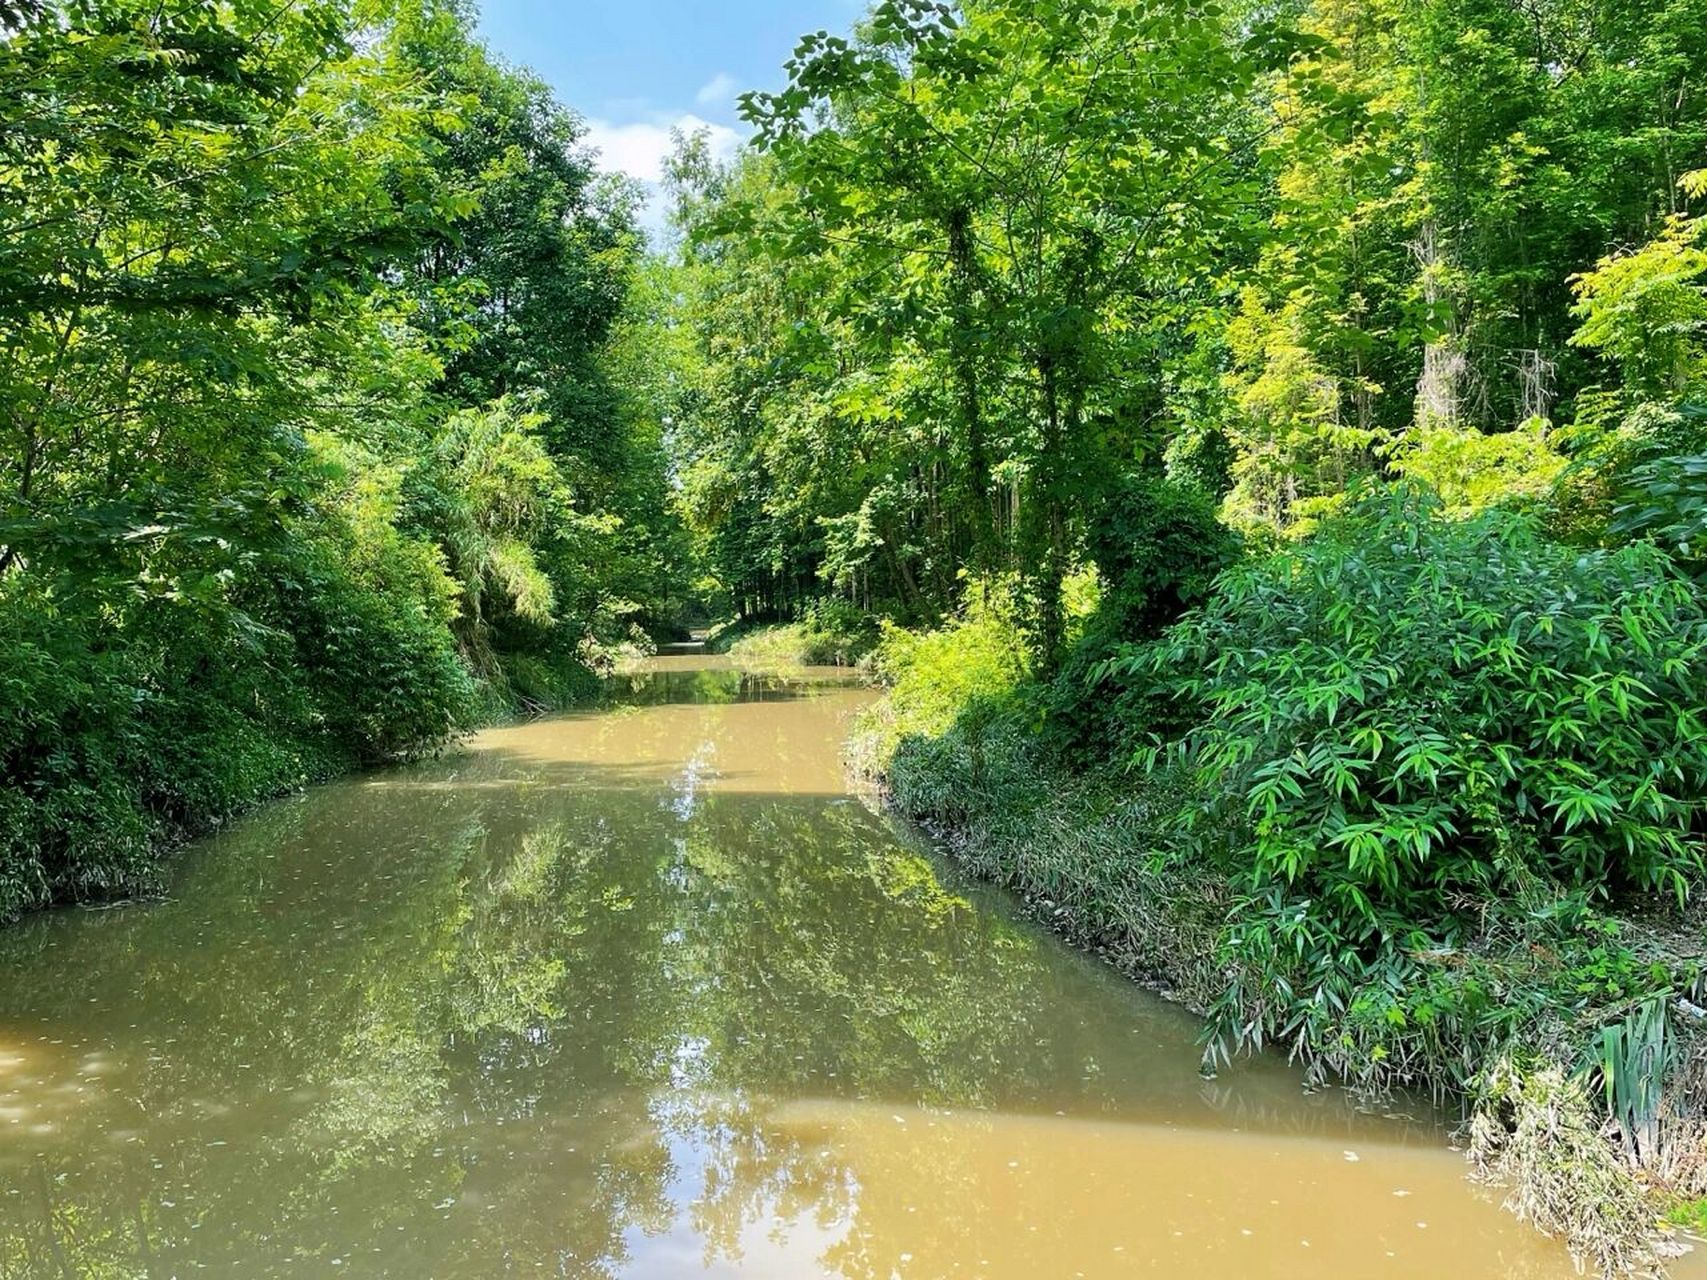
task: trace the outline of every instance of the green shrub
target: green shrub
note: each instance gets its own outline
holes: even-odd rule
[[[1197,487],[1143,474],[1121,479],[1102,505],[1087,543],[1104,585],[1098,606],[1048,687],[1037,691],[1049,740],[1071,758],[1089,766],[1102,763],[1153,733],[1185,727],[1171,721],[1171,705],[1150,672],[1125,668],[1111,676],[1106,661],[1126,644],[1153,639],[1188,610],[1208,597],[1218,574],[1237,560],[1241,539],[1219,521],[1211,496]]]
[[[888,695],[862,716],[850,747],[854,771],[873,779],[890,779],[900,750],[909,746],[929,752],[932,741],[954,728],[979,740],[992,723],[1021,713],[1014,696],[1031,674],[1031,654],[1026,633],[1018,622],[1021,607],[1010,581],[975,585],[961,615],[934,631],[910,631],[886,622],[869,664],[872,674],[888,688]]]
[[[1681,1201],[1674,1205],[1667,1214],[1667,1222],[1699,1235],[1707,1236],[1707,1197],[1698,1199]]]
[[[1218,520],[1213,499],[1199,488],[1141,473],[1121,479],[1104,502],[1088,536],[1088,550],[1106,585],[1094,627],[1128,640],[1150,639],[1208,596],[1218,575],[1238,558],[1240,538]]]
[[[1701,720],[1707,617],[1692,587],[1650,546],[1584,553],[1543,541],[1525,518],[1495,510],[1467,523],[1441,519],[1422,495],[1402,490],[1365,499],[1353,514],[1291,552],[1225,575],[1216,598],[1154,648],[1120,662],[1167,675],[1178,695],[1203,709],[1204,721],[1184,742],[1217,806],[1236,810],[1249,832],[1245,853],[1260,879],[1310,887],[1346,920],[1369,925],[1434,918],[1454,893],[1499,894],[1538,874],[1601,891],[1627,887],[1684,894],[1703,866],[1695,831],[1707,774],[1707,741]]]
[[[1168,479],[1177,484],[1198,489],[1217,503],[1233,485],[1231,471],[1236,458],[1234,447],[1222,427],[1188,424],[1168,441],[1164,454],[1164,462]]]
[[[376,554],[349,548],[350,559],[339,559],[337,544],[314,549],[280,573],[280,604],[294,640],[294,663],[313,696],[312,726],[363,763],[405,756],[443,741],[473,712],[474,688],[449,628],[450,607],[445,603],[446,582],[427,550],[408,540],[400,540]]]
[[[17,573],[0,584],[0,704],[0,768],[8,782],[0,792],[0,921],[45,903],[60,892],[96,892],[136,882],[145,874],[153,825],[139,809],[123,763],[138,744],[133,720],[141,692],[127,657],[100,644],[87,619],[68,617],[32,579]]]
[[[879,620],[847,601],[834,598],[818,598],[801,605],[795,622],[774,625],[743,619],[713,628],[707,639],[708,647],[748,662],[790,665],[855,665],[876,647],[879,637]]]
[[[876,618],[848,601],[837,598],[820,598],[807,603],[801,611],[799,620],[804,642],[803,657],[808,665],[853,665],[870,653],[878,643],[880,627]]]
[[[1470,427],[1456,427],[1433,422],[1413,427],[1390,452],[1390,466],[1398,475],[1434,490],[1451,513],[1473,513],[1497,504],[1514,505],[1547,499],[1568,464],[1566,457],[1557,451],[1544,421],[1533,418],[1513,430],[1489,433]]]
[[[591,702],[600,695],[600,678],[585,658],[586,643],[571,646],[561,628],[544,639],[533,654],[504,654],[501,663],[502,689],[490,683],[484,688],[480,719],[500,718],[521,709],[535,714]],[[601,653],[595,656],[603,666],[613,666],[618,659]]]
[[[752,663],[793,666],[805,664],[805,638],[800,624],[736,625],[716,629],[707,642],[712,651],[726,653],[739,660]]]
[[[1614,538],[1649,540],[1672,555],[1689,572],[1699,577],[1707,572],[1707,454],[1660,457],[1633,467],[1625,480],[1609,528]]]
[[[1526,518],[1496,509],[1467,522],[1441,519],[1430,498],[1400,489],[1366,497],[1309,542],[1224,575],[1214,598],[1155,645],[1133,648],[1110,666],[1163,680],[1195,727],[1174,748],[1195,770],[1203,795],[1181,818],[1180,856],[1211,861],[1242,887],[1222,939],[1228,988],[1216,1008],[1215,1056],[1267,1042],[1287,1043],[1314,1065],[1364,1079],[1422,1079],[1466,1088],[1491,1045],[1668,987],[1669,980],[1612,936],[1594,934],[1594,901],[1623,890],[1683,895],[1703,870],[1698,834],[1707,752],[1699,717],[1707,620],[1692,588],[1652,546],[1584,553],[1543,540]]]
[[[1014,691],[1031,670],[1027,637],[1018,620],[1020,611],[1013,593],[1004,583],[973,588],[962,615],[937,630],[914,632],[886,623],[873,662],[874,671],[892,689],[889,701],[897,713],[896,733],[938,735],[970,710],[999,701]]]
[[[291,542],[261,539],[243,551],[243,582],[222,567],[233,554],[220,540],[162,538],[136,551],[114,541],[72,572],[52,573],[52,562],[0,579],[0,767],[9,784],[0,793],[0,920],[51,902],[131,893],[152,885],[161,847],[173,837],[207,828],[260,801],[353,765],[411,754],[442,742],[473,710],[473,686],[450,631],[449,585],[430,544],[333,520]]]

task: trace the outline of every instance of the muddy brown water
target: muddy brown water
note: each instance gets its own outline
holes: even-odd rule
[[[1471,1183],[1437,1116],[1361,1110],[1342,1091],[1306,1092],[1285,1062],[1265,1059],[1201,1080],[1195,1018],[1122,980],[1022,919],[1003,895],[963,882],[914,837],[847,795],[837,749],[866,695],[829,671],[755,676],[702,657],[671,657],[621,679],[622,706],[485,732],[446,758],[315,788],[185,852],[165,902],[42,915],[0,935],[0,1277],[840,1277],[846,1280],[953,1277],[1360,1277],[1559,1280],[1575,1274],[1562,1249],[1517,1223]]]

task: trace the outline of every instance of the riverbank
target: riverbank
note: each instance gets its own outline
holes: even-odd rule
[[[1484,928],[1448,952],[1415,957],[1442,989],[1438,1021],[1391,1028],[1386,1050],[1371,1061],[1357,1049],[1366,1034],[1349,1009],[1274,1046],[1303,1063],[1312,1075],[1372,1089],[1419,1088],[1459,1111],[1474,1175],[1502,1189],[1507,1207],[1543,1232],[1563,1239],[1579,1261],[1610,1277],[1656,1275],[1700,1237],[1700,1198],[1707,1194],[1707,1040],[1697,1005],[1678,997],[1680,1032],[1639,1067],[1659,1092],[1637,1100],[1648,1129],[1633,1152],[1611,1113],[1638,1084],[1622,1080],[1604,1087],[1588,1054],[1598,1047],[1640,1058],[1639,1046],[1611,1046],[1606,1024],[1622,1029],[1644,1001],[1552,1001],[1551,994],[1584,980],[1583,957],[1490,911]],[[1211,1020],[1206,1065],[1226,1051],[1212,1037],[1230,1017],[1255,1025],[1264,1016],[1261,974],[1227,945],[1245,904],[1236,880],[1211,865],[1177,856],[1181,804],[1191,797],[1190,779],[1178,773],[1066,769],[1038,732],[1010,709],[937,716],[937,732],[907,731],[910,715],[887,701],[868,714],[851,748],[856,768],[880,786],[892,810],[925,828],[960,866],[1019,895],[1037,918],[1081,948]],[[1701,965],[1703,919],[1697,912],[1599,917],[1576,927],[1602,931],[1588,963],[1609,971],[1634,955],[1669,974]],[[1503,1026],[1480,1025],[1453,1006],[1446,988],[1479,992],[1483,1004],[1523,1004],[1522,1022]]]
[[[705,635],[705,650],[750,662],[802,666],[855,666],[875,648],[880,634],[877,622],[869,615],[836,601],[819,601],[807,608],[797,620],[784,622],[762,619],[731,619],[711,627]]]
[[[37,651],[24,679],[8,686],[16,715],[0,716],[0,757],[14,773],[0,793],[0,928],[38,909],[156,896],[167,863],[181,847],[293,794],[334,780],[430,756],[469,734],[510,721],[594,703],[603,695],[598,670],[580,659],[521,659],[481,676],[447,641],[423,656],[419,649],[386,655],[348,654],[334,683],[312,665],[305,671],[218,672],[163,687],[158,675],[123,653],[82,687],[90,705],[76,708],[30,703],[29,679],[77,690],[79,683],[51,665],[51,654]],[[609,668],[633,646],[598,653],[599,668]],[[227,686],[241,682],[245,697]]]

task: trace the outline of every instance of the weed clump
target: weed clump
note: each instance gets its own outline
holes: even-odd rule
[[[1471,1156],[1479,1175],[1508,1189],[1505,1205],[1521,1220],[1530,1222],[1545,1234],[1563,1239],[1578,1262],[1592,1264],[1600,1274],[1649,1277],[1662,1273],[1662,1257],[1652,1204],[1603,1137],[1602,1127],[1582,1083],[1555,1064],[1525,1065],[1508,1055],[1484,1072],[1481,1095],[1471,1123]]]

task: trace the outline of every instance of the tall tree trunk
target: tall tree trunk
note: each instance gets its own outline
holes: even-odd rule
[[[1064,640],[1063,586],[1066,574],[1066,532],[1064,483],[1066,470],[1063,407],[1058,365],[1053,356],[1045,355],[1038,362],[1044,413],[1043,447],[1038,462],[1038,499],[1032,505],[1037,518],[1040,561],[1035,579],[1038,598],[1036,651],[1041,671],[1052,672],[1060,661]]]
[[[988,458],[983,426],[974,302],[979,278],[969,210],[959,206],[948,217],[948,240],[951,264],[952,339],[951,350],[959,412],[966,438],[968,481],[971,497],[973,563],[985,572],[994,567],[994,513],[991,505]]]
[[[1418,380],[1415,415],[1417,425],[1455,422],[1459,418],[1465,362],[1462,352],[1458,350],[1449,326],[1447,331],[1425,343],[1422,370]],[[1432,313],[1445,297],[1441,282],[1444,266],[1438,243],[1437,225],[1432,215],[1423,222],[1412,248],[1420,268],[1423,297]]]

